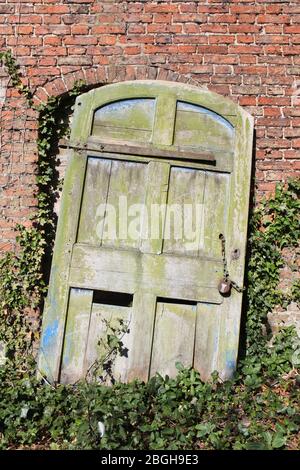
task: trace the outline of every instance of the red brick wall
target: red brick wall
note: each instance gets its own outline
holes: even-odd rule
[[[72,87],[75,80],[82,78],[90,85],[131,79],[156,78],[182,81],[194,83],[229,97],[250,111],[256,117],[256,159],[255,168],[258,194],[271,191],[276,183],[300,171],[300,1],[274,0],[179,0],[175,1],[65,0],[0,0],[0,46],[2,50],[11,49],[20,66],[26,81],[35,92],[36,102],[45,101],[48,96],[62,94]],[[18,93],[9,86],[5,89],[7,78],[5,71],[0,69],[0,107],[2,131],[1,137],[0,184],[0,251],[13,247],[15,235],[13,229],[16,222],[29,223],[28,218],[35,206],[36,132],[36,113],[28,108]]]

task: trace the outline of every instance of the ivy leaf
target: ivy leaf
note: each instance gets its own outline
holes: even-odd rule
[[[277,449],[281,448],[286,445],[287,437],[281,432],[277,432],[273,438],[272,441],[272,448]]]

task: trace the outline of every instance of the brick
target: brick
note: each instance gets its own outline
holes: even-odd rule
[[[62,57],[58,58],[58,65],[77,65],[75,66],[82,65],[92,65],[92,59],[90,56],[86,56],[82,57],[80,56],[78,57],[74,56],[68,57]]]
[[[281,44],[279,45],[285,44],[289,44],[290,39],[287,35],[287,37],[284,37],[284,35],[269,35],[256,36],[256,43],[259,44]]]
[[[284,26],[283,32],[286,34],[300,34],[300,24],[296,24],[298,25],[294,25]]]
[[[93,26],[92,31],[93,34],[124,34],[126,30],[126,26],[123,24],[110,24],[108,25],[101,25]]]
[[[284,129],[284,136],[287,137],[300,137],[300,128],[286,128],[288,129]]]
[[[200,24],[199,27],[200,31],[204,33],[207,32],[216,33],[214,34],[220,33],[227,34],[229,29],[228,26],[229,25],[211,24]],[[184,31],[188,33],[192,33],[193,32],[188,29],[195,25],[191,24],[187,24],[185,25],[184,26]]]
[[[253,14],[239,14],[241,15],[237,15],[237,19],[239,23],[243,24],[244,23],[250,24],[255,23],[257,16]]]
[[[60,15],[56,15],[53,14],[49,15],[45,15],[43,16],[43,20],[44,24],[60,24],[62,22],[61,17]]]
[[[260,54],[261,52],[261,48],[260,46],[248,45],[229,45],[228,50],[229,54],[233,53],[238,54]]]
[[[18,35],[28,35],[32,34],[34,30],[33,26],[29,25],[19,25],[18,28]],[[1,28],[0,30],[1,32]]]
[[[216,14],[211,17],[210,20],[211,23],[218,23],[235,24],[237,21],[237,17],[236,15],[224,14]]]
[[[262,65],[253,66],[249,65],[251,66],[241,66],[235,67],[235,73],[246,75],[257,75],[261,76],[263,75],[267,75],[268,71],[268,69],[267,67]]]
[[[288,106],[291,104],[291,100],[289,98],[281,97],[265,97],[263,96],[258,98],[258,104],[261,105],[271,105],[284,106]]]
[[[237,44],[238,43],[243,43],[241,44],[247,43],[249,44],[254,43],[255,39],[256,38],[252,35],[248,34],[238,34],[236,37]]]
[[[58,5],[54,4],[56,5],[36,5],[34,8],[35,13],[46,14],[62,14],[69,13],[70,9],[71,8],[67,5]]]
[[[204,63],[223,64],[238,64],[239,60],[239,58],[237,56],[233,55],[228,55],[210,54],[205,55],[203,58]]]
[[[140,54],[141,50],[141,47],[139,46],[128,46],[124,48],[124,53],[130,55],[136,55]]]
[[[190,13],[184,14],[180,13],[182,14],[176,14],[172,15],[173,23],[199,23],[199,24],[208,22],[207,21],[207,16],[202,14],[198,14]],[[157,15],[155,15],[154,18],[154,22],[157,21]]]
[[[89,32],[89,27],[86,25],[78,24],[76,24],[71,26],[71,34],[74,35],[87,35]]]
[[[147,2],[145,6],[145,12],[148,13],[174,13],[178,12],[178,6],[173,4],[157,4],[149,2]]]
[[[231,25],[231,23],[228,27],[229,33],[260,33],[262,30],[262,26],[250,24],[235,24]]]
[[[59,46],[62,44],[62,38],[57,36],[46,36],[44,39],[44,45]]]
[[[10,25],[2,25],[4,26],[0,26],[0,35],[13,35],[14,33],[14,28]]]
[[[254,96],[241,96],[239,100],[239,104],[242,106],[256,106],[257,102],[257,98]]]
[[[46,47],[34,49],[36,50],[33,52],[38,56],[44,55],[45,56],[63,56],[67,55],[67,49],[64,47],[58,47],[44,46]]]
[[[286,55],[295,55],[299,56],[300,54],[300,46],[295,46],[295,45],[293,46],[283,46],[283,54]]]
[[[296,149],[297,149],[299,148],[300,150],[300,138],[296,138],[298,139],[294,139],[292,142],[292,147]]]
[[[154,24],[148,24],[147,27],[147,32],[150,33],[181,33],[182,29],[182,25],[177,25],[179,24],[174,25],[158,23],[158,24],[152,23]],[[198,27],[197,30],[198,32]]]
[[[245,86],[233,87],[233,89],[232,90],[234,94],[241,95],[258,95],[265,94],[266,90],[266,88],[264,87],[254,86],[249,85]]]
[[[24,24],[28,25],[33,24],[42,24],[43,20],[43,17],[40,15],[10,15],[12,16],[8,16],[7,21],[10,24]]]
[[[89,36],[83,36],[79,35],[81,36],[69,36],[64,38],[64,44],[67,45],[77,45],[81,46],[86,45],[94,45],[98,43],[97,37]]]
[[[270,15],[258,15],[257,18],[257,23],[268,23],[277,24],[275,23],[290,24],[291,19],[290,16],[291,15],[274,15],[268,14]]]
[[[235,42],[235,38],[234,36],[224,35],[217,35],[213,36],[209,36],[209,44],[231,44]]]

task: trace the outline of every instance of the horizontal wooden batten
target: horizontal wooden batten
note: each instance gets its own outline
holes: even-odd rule
[[[131,143],[121,142],[107,142],[101,141],[94,137],[90,137],[87,142],[87,144],[82,145],[68,142],[63,139],[60,142],[60,146],[64,146],[77,149],[80,148],[97,150],[103,152],[118,153],[132,155],[136,155],[153,156],[171,159],[191,160],[202,161],[208,161],[214,163],[216,160],[214,153],[210,151],[202,150],[192,150],[188,147],[175,147],[163,148],[145,144],[142,146],[132,145]]]
[[[223,264],[221,260],[193,257],[170,255],[155,255],[126,250],[94,247],[80,244],[75,244],[73,252],[69,281],[70,286],[84,287],[96,290],[111,290],[112,286],[119,292],[133,293],[140,289],[150,289],[155,296],[160,297],[175,298],[220,304],[223,299],[218,291],[218,283],[222,277]]]
[[[127,145],[124,143],[107,143],[100,141],[96,138],[90,137],[86,143],[71,142],[64,139],[60,139],[59,144],[59,148],[69,148],[79,152],[84,151],[91,152],[92,156],[99,156],[100,159],[104,154],[105,158],[128,159],[132,158],[136,161],[156,161],[167,160],[170,164],[207,169],[218,172],[231,173],[233,169],[233,152],[226,152],[218,150],[205,151],[207,150],[191,151],[182,147],[178,151],[178,148],[171,147],[167,149],[150,146],[139,147],[134,145]]]

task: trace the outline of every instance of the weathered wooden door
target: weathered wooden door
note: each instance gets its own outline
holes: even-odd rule
[[[176,362],[195,367],[206,380],[215,369],[226,379],[235,369],[238,345],[242,294],[233,289],[227,297],[220,295],[218,286],[223,274],[223,267],[220,233],[225,237],[228,268],[232,279],[239,285],[243,284],[252,147],[252,117],[232,102],[208,91],[181,84],[153,81],[137,81],[111,85],[86,93],[77,99],[70,142],[73,152],[65,179],[48,296],[44,313],[39,368],[51,381],[74,382],[84,377],[99,355],[99,342],[106,333],[105,322],[126,321],[129,329],[122,340],[128,351],[127,357],[117,357],[114,367],[114,377],[125,382],[137,377],[146,380],[155,373],[174,375]]]

